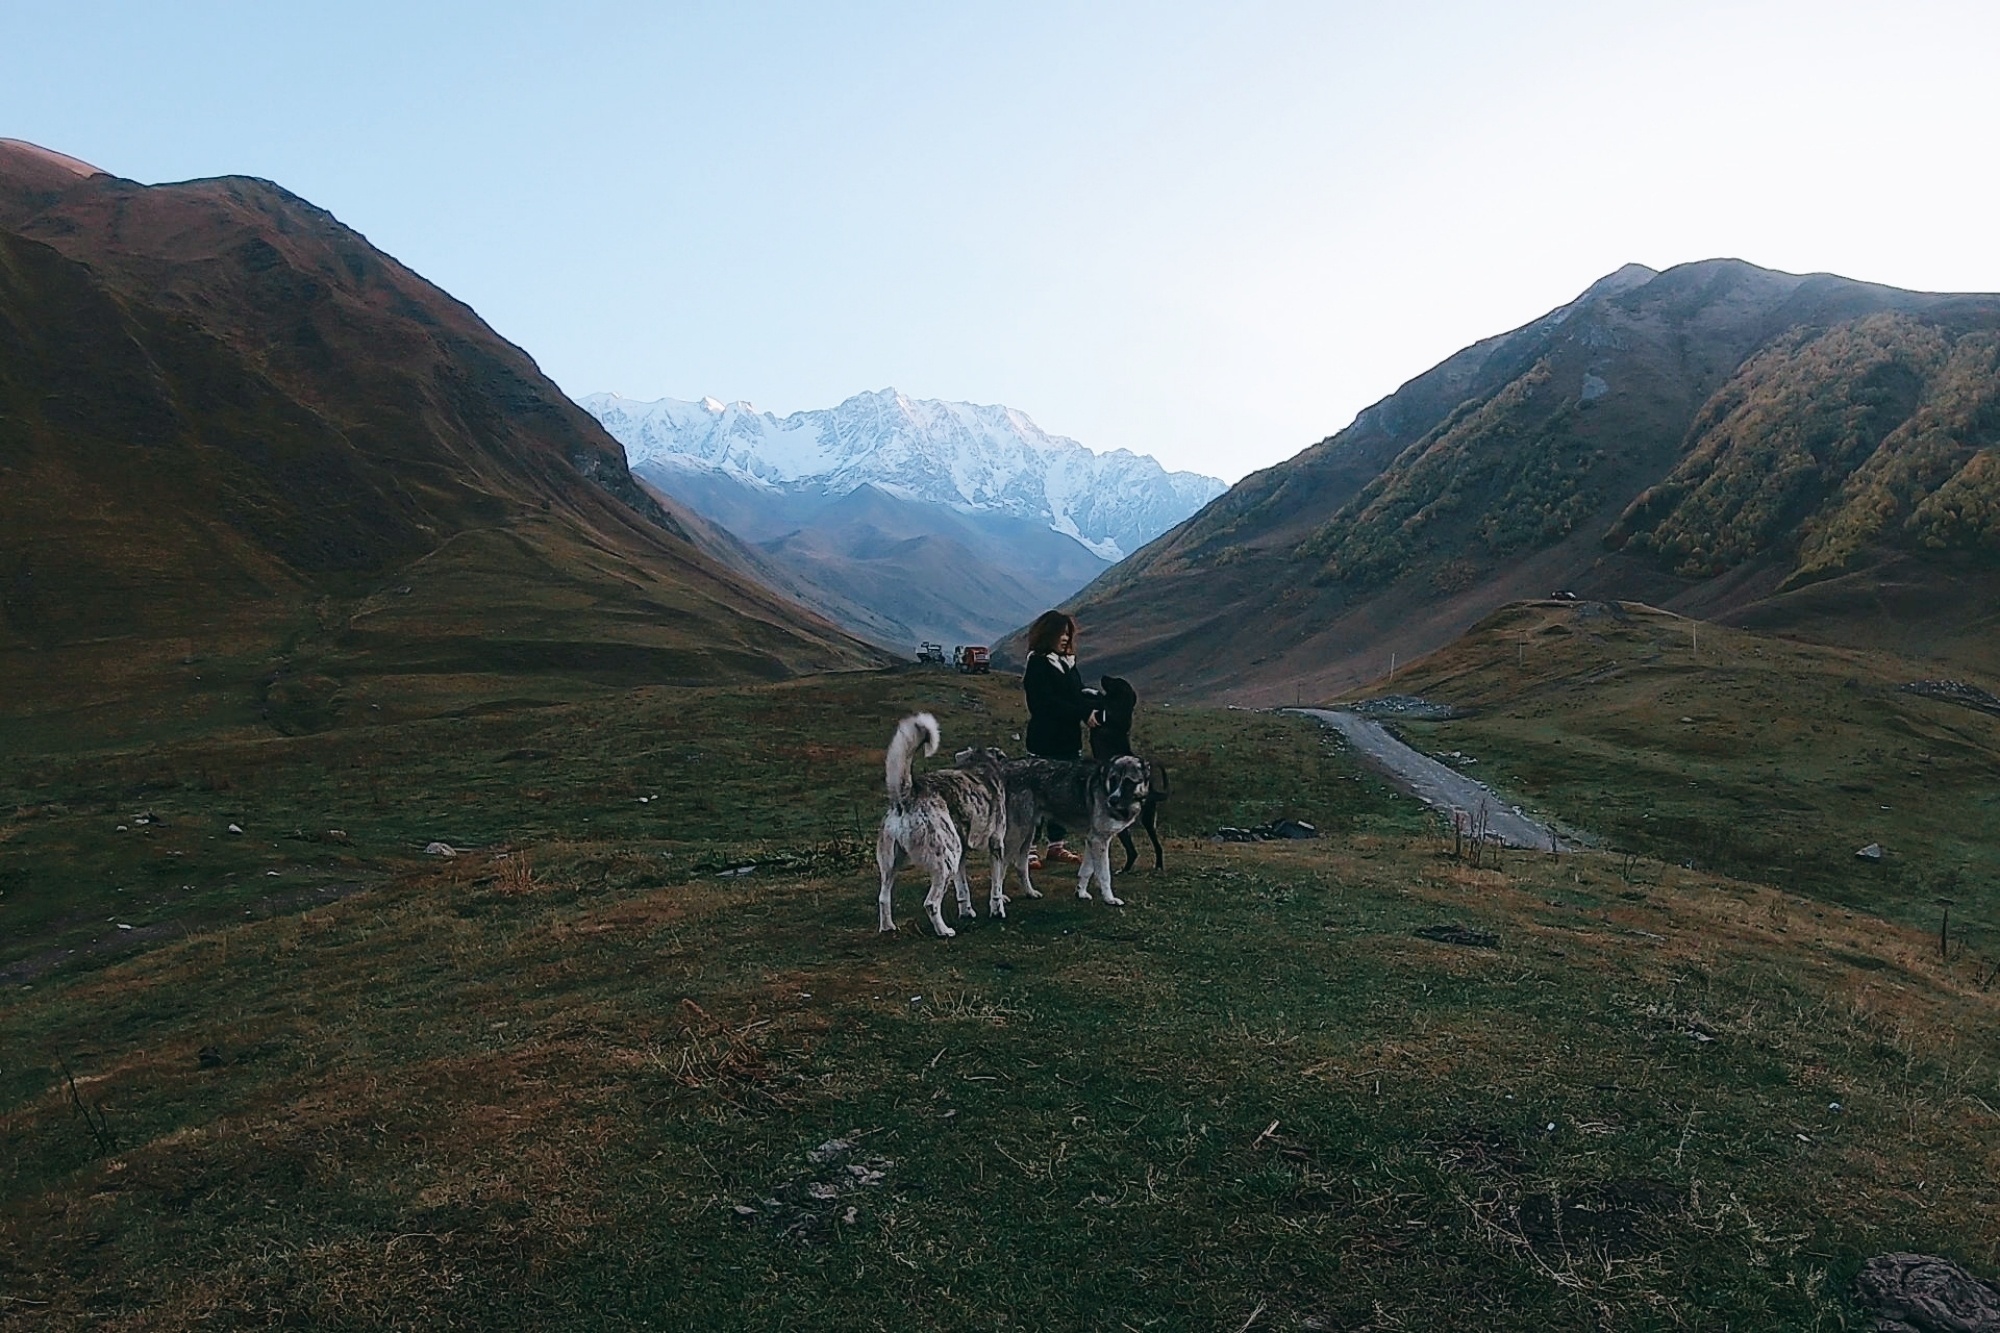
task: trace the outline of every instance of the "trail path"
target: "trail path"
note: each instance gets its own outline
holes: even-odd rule
[[[1432,807],[1447,813],[1454,808],[1466,812],[1468,819],[1476,820],[1483,804],[1487,812],[1486,827],[1508,846],[1547,850],[1551,835],[1548,827],[1526,817],[1487,786],[1415,750],[1392,736],[1380,723],[1350,712],[1322,709],[1296,708],[1283,710],[1309,716],[1338,730],[1366,760]]]

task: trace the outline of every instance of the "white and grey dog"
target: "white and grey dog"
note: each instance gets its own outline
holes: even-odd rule
[[[1150,769],[1145,760],[1127,754],[1103,763],[1028,757],[1007,761],[1001,768],[1006,794],[1006,861],[1016,869],[1026,894],[1039,897],[1030,880],[1028,866],[1036,825],[1051,818],[1084,834],[1085,841],[1076,893],[1088,901],[1093,878],[1098,882],[1102,902],[1123,905],[1113,893],[1109,853],[1110,840],[1137,819],[1148,792]]]
[[[921,713],[901,719],[885,753],[885,773],[889,804],[878,835],[876,854],[879,873],[878,931],[896,930],[891,910],[894,873],[906,859],[928,872],[931,880],[924,904],[935,933],[944,938],[957,933],[944,922],[941,909],[946,884],[956,884],[959,917],[975,917],[964,862],[970,846],[985,845],[992,858],[990,912],[1004,916],[1003,886],[1007,845],[1007,800],[999,766],[989,760],[912,776],[912,764],[920,747],[925,757],[936,753],[942,737],[933,715]]]

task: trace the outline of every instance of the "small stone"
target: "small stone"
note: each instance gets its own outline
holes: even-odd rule
[[[1843,1112],[1843,1106],[1839,1101],[1829,1102],[1827,1110],[1831,1113],[1838,1114]]]
[[[457,850],[450,845],[440,841],[433,841],[424,848],[425,854],[446,857],[454,857],[458,854]]]
[[[243,829],[240,825],[231,822],[227,827],[227,831],[230,835],[241,836],[245,833]]]
[[[1874,1315],[1877,1329],[1910,1330],[1914,1333],[1971,1333],[2000,1328],[2000,1287],[1978,1278],[1957,1265],[1940,1257],[1899,1252],[1867,1259],[1855,1281],[1855,1290],[1862,1306]]]
[[[1856,859],[1880,862],[1884,856],[1884,848],[1878,843],[1870,843],[1855,852]]]

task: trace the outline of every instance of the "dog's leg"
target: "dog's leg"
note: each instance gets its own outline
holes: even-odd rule
[[[1137,849],[1128,829],[1119,830],[1118,837],[1126,856],[1125,863],[1120,873],[1127,873],[1131,870],[1137,859]]]
[[[1157,803],[1148,800],[1142,807],[1143,824],[1154,849],[1156,871],[1163,869],[1163,857],[1161,841],[1157,832]],[[1126,869],[1131,869],[1129,860]]]
[[[990,865],[989,917],[1000,919],[1006,916],[1005,910],[1008,900],[1004,892],[1004,885],[1007,856],[1004,835],[996,833],[989,841],[987,847]]]
[[[1097,862],[1096,851],[1098,839],[1093,835],[1086,839],[1081,858],[1078,874],[1077,897],[1088,902],[1091,896],[1090,885],[1097,872]]]
[[[1025,897],[1036,898],[1043,896],[1032,884],[1029,869],[1029,861],[1033,852],[1034,825],[1010,818],[1006,834],[1006,864],[1014,869],[1021,884]],[[1003,899],[1005,865],[997,872],[1003,887]]]
[[[902,859],[902,849],[885,824],[878,836],[876,855],[880,877],[878,901],[878,933],[895,931],[896,927],[892,915],[892,893],[895,873]]]
[[[955,869],[954,875],[958,915],[961,919],[976,918],[966,867],[970,848],[966,855],[961,856]]]
[[[1107,835],[1101,838],[1093,838],[1085,849],[1085,869],[1087,873],[1093,870],[1098,881],[1101,900],[1108,905],[1122,906],[1124,902],[1113,894],[1109,850],[1111,838]],[[1087,878],[1080,882],[1080,896],[1088,899]]]
[[[952,937],[957,933],[945,923],[941,909],[946,888],[952,881],[955,867],[946,861],[941,860],[933,865],[931,884],[924,901],[926,912],[937,935],[942,938]]]

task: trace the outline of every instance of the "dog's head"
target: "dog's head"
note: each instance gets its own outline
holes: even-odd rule
[[[1004,751],[996,747],[986,746],[984,747],[969,747],[955,753],[953,759],[954,766],[960,768],[995,767],[1007,761],[1008,757]]]
[[[1121,678],[1110,676],[1102,676],[1100,682],[1104,697],[1103,712],[1107,724],[1122,729],[1129,729],[1138,701],[1136,692],[1129,682]]]
[[[1134,817],[1147,796],[1150,774],[1147,762],[1135,756],[1119,756],[1105,765],[1104,776],[1107,788],[1107,803],[1116,818],[1129,820]]]

